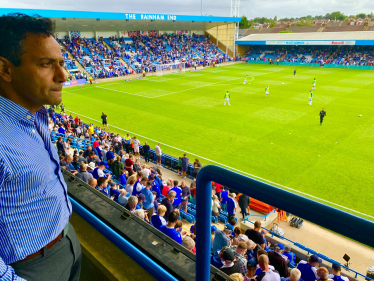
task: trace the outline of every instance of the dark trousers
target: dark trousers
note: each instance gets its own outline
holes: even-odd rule
[[[145,152],[144,154],[145,162],[149,162],[149,158],[150,156],[149,152]]]
[[[229,224],[231,220],[234,219],[235,215],[236,214],[228,214],[228,222]]]
[[[322,125],[323,119],[325,118],[321,117],[320,118],[320,125]]]
[[[30,281],[79,281],[82,255],[80,244],[73,227],[70,223],[68,234],[64,237],[51,248],[47,250],[46,247],[42,254],[30,260],[13,264],[11,265],[15,271],[16,275]]]
[[[243,217],[243,219],[248,215],[247,210],[246,208],[243,209],[242,207],[241,209]]]
[[[131,144],[125,144],[126,153],[129,153],[130,152]]]

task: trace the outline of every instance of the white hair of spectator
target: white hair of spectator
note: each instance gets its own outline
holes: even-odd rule
[[[174,196],[175,197],[176,196],[176,192],[174,191],[169,191],[168,196],[169,197]]]
[[[253,247],[257,244],[255,243],[251,240],[250,239],[246,242],[248,245],[248,249],[250,249],[255,248]]]
[[[143,220],[145,218],[145,214],[143,209],[138,209],[136,210],[135,210],[134,214],[139,217],[139,218]]]
[[[138,198],[135,196],[130,196],[128,200],[128,204],[131,204],[136,205],[138,202]]]
[[[236,273],[232,274],[229,276],[232,280],[237,281],[244,281],[244,276],[240,273]]]
[[[191,237],[187,236],[185,236],[183,240],[182,245],[183,246],[187,249],[192,252],[192,250],[193,250],[195,246],[195,242]]]
[[[119,190],[121,195],[124,196],[128,193],[127,192],[125,189],[121,189]]]
[[[295,268],[293,268],[290,273],[290,275],[289,280],[292,281],[299,281],[301,276],[301,273],[299,269]]]
[[[215,194],[213,197],[214,200],[217,200],[218,198],[217,194],[216,196]]]

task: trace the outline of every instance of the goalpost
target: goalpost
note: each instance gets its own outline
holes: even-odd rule
[[[185,63],[180,62],[178,63],[164,64],[160,64],[156,65],[156,72],[157,76],[161,76],[164,74],[182,73],[183,75],[185,72]]]

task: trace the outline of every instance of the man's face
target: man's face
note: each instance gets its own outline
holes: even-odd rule
[[[28,33],[23,41],[23,52],[21,56],[21,65],[13,69],[11,85],[19,97],[27,104],[36,108],[40,107],[44,104],[57,105],[61,103],[62,97],[62,84],[67,80],[63,68],[64,63],[60,47],[54,38],[50,36]]]

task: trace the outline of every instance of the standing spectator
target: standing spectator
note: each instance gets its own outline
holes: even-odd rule
[[[83,154],[83,157],[86,158],[90,155],[90,153],[92,150],[92,146],[91,145],[87,145],[86,149]]]
[[[65,156],[67,155],[71,155],[70,147],[70,143],[71,141],[72,140],[68,139],[63,143],[63,147],[65,155]]]
[[[63,139],[60,135],[57,140],[57,151],[59,152],[61,151],[63,156],[67,156],[65,155],[64,146]]]
[[[171,187],[172,187],[172,183],[169,181],[166,183],[167,185],[163,187],[162,192],[162,194],[163,196],[167,196]]]
[[[119,155],[122,148],[122,146],[117,137],[116,139],[115,137],[113,146],[115,153]]]
[[[227,200],[227,205],[228,221],[230,222],[235,216],[236,210],[235,193],[231,193],[230,192],[229,197]]]
[[[121,157],[118,155],[117,154],[116,161],[113,162],[111,166],[112,172],[114,176],[118,179],[120,176],[122,170],[124,170],[124,166],[122,162],[121,161]]]
[[[78,178],[87,183],[93,178],[92,174],[86,171],[87,168],[85,164],[81,164],[80,167],[80,172],[77,174],[76,175]]]
[[[181,161],[182,157],[179,157],[178,160],[177,165],[175,167],[176,171],[177,169],[177,174],[180,175],[181,175],[181,172],[180,171],[182,167],[182,159]]]
[[[219,215],[219,209],[221,209],[220,203],[219,203],[217,195],[215,195],[213,196],[212,205],[212,215],[218,217]]]
[[[128,133],[124,139],[125,139],[124,143],[125,141],[125,145],[126,153],[129,153],[130,152],[131,144],[131,138],[129,134]]]
[[[223,190],[221,196],[221,206],[223,211],[227,212],[227,201],[229,197],[229,195],[228,191],[226,187],[222,187]]]
[[[347,278],[349,277],[341,276],[341,266],[339,264],[333,263],[332,266],[332,274],[329,275],[328,278],[333,279],[335,281],[348,281],[351,279]]]
[[[182,174],[183,178],[186,178],[186,174],[188,169],[189,158],[185,155],[187,154],[185,153],[181,160],[182,164],[181,162],[182,166]]]
[[[144,158],[146,163],[150,162],[149,161],[150,149],[150,147],[146,141],[143,147]]]
[[[230,223],[229,225],[228,223],[224,225],[224,229],[223,230],[217,229],[215,232],[215,236],[213,242],[213,252],[219,251],[220,250],[224,247],[229,245],[229,240],[230,240],[229,236],[232,232],[234,229],[234,228]]]
[[[197,176],[198,173],[202,167],[202,165],[198,159],[196,157],[194,164],[193,163],[194,171],[194,177],[196,180]]]
[[[134,135],[133,139],[134,149],[135,157],[136,159],[140,159],[140,155],[139,150],[140,142]]]
[[[133,192],[134,185],[136,181],[135,179],[130,179],[130,178],[127,180],[127,184],[125,188],[127,192],[127,193],[131,195]]]
[[[145,199],[143,203],[143,207],[147,212],[148,219],[149,219],[150,221],[154,211],[154,196],[151,191],[152,186],[152,182],[148,181],[145,185],[145,188],[142,189],[141,192],[145,197]]]
[[[269,251],[268,254],[270,264],[274,266],[275,270],[277,270],[281,277],[287,278],[289,275],[288,269],[287,262],[283,257],[282,255],[284,251],[285,247],[282,243],[279,243],[275,245],[274,250],[273,252]]]
[[[148,178],[151,173],[150,169],[148,168],[146,164],[144,164],[142,165],[142,169],[141,171],[143,176]]]
[[[160,147],[160,143],[158,143],[155,148],[156,158],[157,166],[161,167],[162,155],[162,151]]]
[[[186,184],[185,181],[182,181],[181,184],[182,193],[181,198],[181,208],[186,212],[187,212],[187,208],[188,200],[191,194],[190,189]]]
[[[131,175],[133,171],[133,166],[134,164],[133,159],[133,155],[130,154],[128,159],[125,160],[125,168],[129,173],[129,175]]]
[[[217,183],[214,183],[215,191],[217,196],[220,201],[221,199],[221,189],[222,185]]]
[[[182,190],[178,185],[178,181],[175,180],[174,183],[173,181],[174,187],[168,192],[173,191],[176,193],[174,200],[173,207],[175,209],[180,209],[181,202]]]
[[[261,229],[261,222],[259,221],[255,221],[254,228],[252,229],[247,229],[245,233],[246,236],[255,243],[259,245],[263,250],[265,247],[265,243],[262,234],[260,233]]]
[[[144,177],[142,178],[140,179],[142,180],[139,180],[135,183],[134,188],[132,194],[134,196],[139,196],[139,195],[144,187],[144,185],[148,180],[148,179]]]
[[[290,265],[294,265],[295,264],[295,260],[296,258],[295,253],[291,252],[291,248],[292,249],[290,245],[285,245],[285,249],[283,253],[283,255],[287,257],[289,261]],[[265,242],[266,244],[266,239]],[[266,251],[266,248],[265,249]]]
[[[108,152],[107,150],[106,157],[107,161],[109,166],[111,166],[112,162],[113,164],[114,158],[115,157],[113,152],[114,148],[112,147],[111,146]]]
[[[101,177],[105,177],[104,171],[106,167],[105,168],[105,163],[103,162],[101,162],[97,165],[99,166],[95,168],[92,174],[95,179],[97,179]],[[109,176],[110,178],[110,175]]]
[[[303,260],[300,261],[297,267],[297,269],[299,269],[301,273],[301,279],[304,281],[314,281],[318,279],[317,272],[317,268],[322,261],[317,255],[311,255],[308,260],[308,262],[307,262]]]
[[[91,140],[92,135],[93,137],[94,131],[94,125],[91,123],[88,128],[89,139],[90,138]]]
[[[86,159],[87,158],[83,157],[83,153],[85,152],[81,151],[79,153],[78,159],[79,157],[78,162],[80,163],[84,162],[82,163],[87,163]]]
[[[107,114],[106,116],[104,112],[103,111],[101,117],[103,126],[104,130],[106,125],[109,130],[109,126],[107,124]]]
[[[120,194],[118,197],[118,203],[123,206],[125,206],[128,202],[129,196],[127,196],[127,191],[125,189],[121,189],[119,190]]]
[[[160,227],[160,231],[171,238],[175,241],[180,244],[182,244],[183,239],[182,236],[186,235],[186,231],[184,231],[181,233],[175,229],[175,225],[177,224],[179,217],[179,212],[173,211],[168,216],[168,224],[167,222],[166,226],[162,226]]]
[[[161,205],[164,205],[166,208],[165,216],[164,217],[166,221],[168,218],[169,213],[173,212],[174,210],[173,206],[175,195],[176,197],[176,192],[174,191],[169,191],[169,192],[166,198],[163,198]]]
[[[250,198],[247,195],[243,194],[239,197],[238,203],[242,213],[243,219],[243,221],[248,214],[249,216],[249,210],[248,212],[250,202]]]
[[[152,215],[151,222],[154,227],[159,230],[161,226],[165,226],[166,224],[166,219],[165,221],[164,216],[165,214],[167,209],[166,208],[164,205],[160,205],[157,210],[157,214],[155,213]]]
[[[121,184],[121,185],[126,186],[127,184],[127,178],[128,172],[125,170],[121,170],[119,178],[119,180]]]

